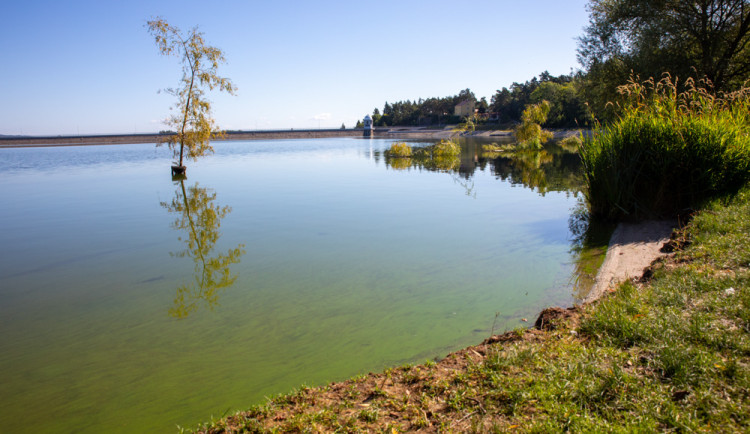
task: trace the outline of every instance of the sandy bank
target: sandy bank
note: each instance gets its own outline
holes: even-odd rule
[[[596,277],[594,286],[583,303],[589,303],[597,299],[619,283],[631,278],[640,278],[645,270],[653,261],[667,254],[660,250],[669,240],[673,229],[677,226],[676,221],[646,221],[639,223],[620,223],[611,237],[605,259]]]

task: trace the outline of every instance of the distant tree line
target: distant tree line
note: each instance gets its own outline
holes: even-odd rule
[[[613,118],[612,103],[618,99],[617,88],[632,78],[643,80],[653,77],[658,80],[666,72],[676,81],[683,84],[689,76],[697,80],[705,79],[715,90],[729,92],[750,84],[750,0],[589,0],[589,24],[578,39],[578,59],[583,69],[567,75],[553,76],[546,71],[523,83],[516,83],[496,91],[488,105],[484,97],[478,100],[470,89],[465,89],[453,96],[385,103],[382,112],[376,108],[372,116],[376,126],[398,126],[441,125],[462,122],[461,118],[454,115],[456,106],[464,100],[473,101],[479,123],[488,122],[500,124],[519,123],[525,106],[548,101],[550,109],[545,127],[587,127],[595,120],[606,122]]]
[[[537,104],[548,101],[550,108],[545,125],[551,127],[565,127],[588,126],[592,119],[582,94],[583,75],[581,73],[566,75],[554,76],[545,71],[524,83],[514,83],[508,88],[504,87],[493,95],[489,108],[490,112],[497,115],[499,123],[520,122],[524,109],[531,104]]]
[[[374,126],[408,126],[441,125],[461,122],[461,116],[454,116],[455,106],[464,101],[469,101],[473,104],[477,104],[477,98],[469,88],[460,91],[457,95],[445,97],[434,97],[426,99],[400,101],[392,103],[385,102],[382,112],[376,107],[372,114]]]
[[[373,111],[372,118],[375,126],[417,126],[455,124],[462,121],[463,117],[455,114],[456,105],[467,100],[477,113],[476,120],[480,123],[497,123],[504,124],[520,122],[522,113],[526,105],[540,103],[545,100],[551,105],[546,125],[552,127],[565,127],[588,126],[591,119],[581,93],[582,81],[582,74],[553,76],[546,71],[524,83],[514,83],[509,87],[498,90],[489,104],[484,97],[479,100],[469,88],[462,90],[456,95],[441,98],[437,97],[425,99],[400,101],[392,103],[386,102],[382,112],[377,108]]]

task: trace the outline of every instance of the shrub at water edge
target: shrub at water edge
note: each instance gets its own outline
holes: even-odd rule
[[[393,143],[390,148],[386,152],[387,157],[401,158],[412,157],[412,148],[407,144],[403,142]]]
[[[522,114],[522,123],[515,129],[515,134],[520,146],[532,149],[541,149],[543,144],[553,137],[551,132],[542,129],[541,125],[545,123],[550,110],[550,105],[548,101],[544,100],[537,104],[529,104],[524,110]]]
[[[713,94],[707,84],[688,79],[684,85],[686,91],[678,93],[677,86],[668,75],[658,82],[651,80],[641,83],[633,79],[617,90],[625,99],[618,105],[619,119],[610,125],[597,127],[592,138],[584,140],[581,151],[586,181],[588,185],[587,196],[594,216],[610,219],[627,219],[671,216],[685,211],[714,196],[735,191],[750,180],[750,87],[728,94]]]
[[[441,140],[440,142],[432,146],[431,150],[433,157],[438,157],[449,158],[460,156],[461,148],[459,144],[453,141],[449,140]]]

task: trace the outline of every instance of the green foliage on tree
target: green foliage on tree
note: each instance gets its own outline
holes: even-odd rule
[[[530,104],[537,104],[545,100],[549,102],[550,108],[547,124],[552,127],[584,127],[590,125],[592,118],[582,94],[582,84],[584,79],[583,74],[553,76],[546,71],[524,83],[513,83],[509,88],[499,89],[492,98],[489,111],[497,115],[501,123],[519,122],[524,109]]]
[[[697,0],[693,1],[673,0],[591,0],[589,4],[590,22],[583,35],[579,38],[578,49],[579,60],[587,71],[585,95],[597,113],[603,113],[606,105],[616,93],[617,87],[627,82],[631,74],[659,79],[664,71],[677,78],[695,77],[708,79],[716,90],[724,91],[738,89],[750,76],[750,2],[746,0]]]
[[[440,98],[429,98],[425,100],[421,99],[414,101],[409,100],[392,103],[385,102],[382,114],[376,107],[373,113],[372,117],[374,126],[385,126],[389,125],[396,126],[441,125],[449,123],[457,123],[461,121],[460,117],[454,115],[455,106],[465,100],[477,102],[476,96],[469,88],[460,91],[457,95]]]
[[[489,106],[488,101],[487,103],[486,97],[483,97],[476,103],[477,113],[482,114],[484,114],[488,112]]]
[[[552,133],[541,128],[541,125],[547,121],[547,117],[550,111],[550,103],[545,100],[537,104],[531,104],[526,107],[522,114],[522,123],[516,128],[515,132],[516,138],[522,147],[541,149],[542,145],[552,138]]]
[[[234,95],[236,88],[229,79],[217,75],[218,65],[226,61],[221,49],[205,44],[204,36],[196,27],[184,33],[178,28],[170,25],[163,19],[158,18],[147,22],[148,31],[154,36],[156,44],[162,55],[173,55],[179,58],[182,65],[182,77],[178,87],[165,89],[167,93],[178,99],[173,107],[174,113],[167,119],[166,124],[177,133],[166,138],[161,144],[166,143],[174,153],[176,159],[179,155],[178,165],[183,166],[183,157],[195,160],[199,157],[214,152],[209,140],[222,136],[211,114],[211,104],[205,97],[206,89],[224,91]],[[179,152],[176,151],[179,143]]]

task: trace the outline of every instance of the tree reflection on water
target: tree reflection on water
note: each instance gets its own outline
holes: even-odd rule
[[[187,245],[183,251],[169,253],[175,257],[190,257],[194,262],[194,274],[191,281],[177,288],[173,306],[169,311],[169,315],[176,318],[184,318],[198,309],[202,300],[211,310],[217,304],[221,290],[232,285],[238,276],[231,273],[229,267],[240,262],[241,257],[245,252],[243,243],[225,253],[214,252],[215,246],[221,235],[219,229],[223,218],[231,212],[231,207],[215,204],[216,193],[206,187],[199,187],[198,182],[186,189],[184,179],[179,179],[174,183],[180,187],[175,191],[175,197],[169,202],[160,202],[161,206],[178,215],[170,227],[187,234],[179,237]]]
[[[543,196],[550,192],[563,192],[578,198],[577,204],[571,211],[568,222],[570,233],[570,247],[571,259],[574,269],[569,282],[574,300],[581,302],[592,288],[597,273],[606,253],[608,242],[615,225],[590,220],[583,196],[584,182],[580,158],[577,153],[577,147],[565,142],[551,142],[540,149],[525,147],[509,141],[489,145],[482,141],[461,140],[461,155],[445,159],[426,158],[417,151],[412,158],[391,158],[384,154],[386,167],[396,170],[426,170],[449,173],[470,197],[476,197],[477,193],[472,180],[477,170],[489,170],[499,179],[530,189]]]
[[[480,164],[484,164],[488,162],[497,177],[517,185],[522,185],[544,195],[550,191],[558,191],[576,194],[582,191],[584,184],[581,167],[581,163],[578,154],[555,144],[551,144],[542,149],[522,149],[500,152],[481,150]]]
[[[438,157],[423,151],[434,145],[415,145],[412,157],[402,158],[389,157],[386,153],[375,151],[373,157],[377,160],[383,157],[388,168],[395,170],[424,170],[448,173],[464,179],[468,182],[460,184],[470,191],[470,196],[475,193],[468,187],[476,171],[488,168],[500,179],[532,189],[543,195],[550,191],[561,191],[576,194],[582,190],[584,184],[582,175],[580,159],[577,154],[577,149],[566,148],[558,143],[551,143],[540,149],[523,147],[510,143],[497,147],[503,151],[484,150],[482,141],[460,140],[461,154],[456,156],[442,156]]]

